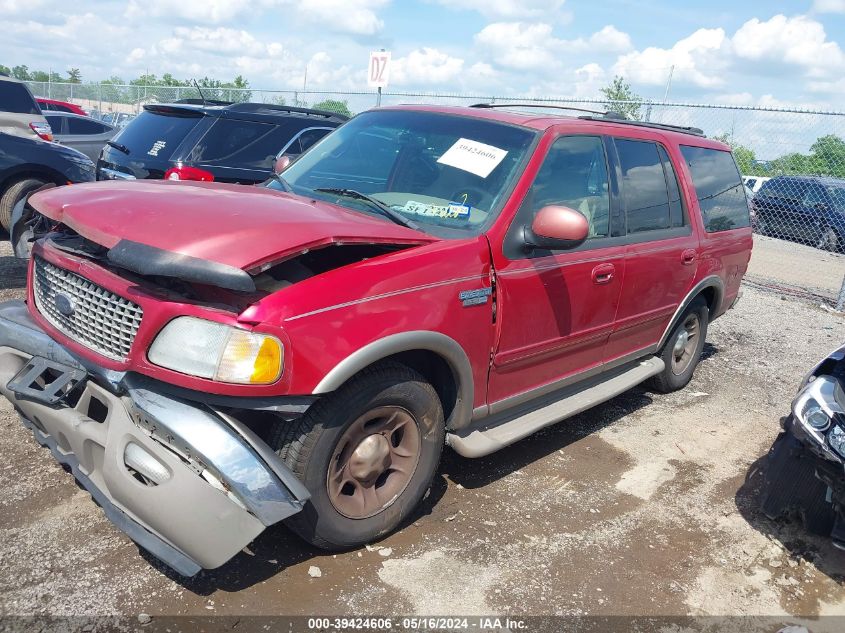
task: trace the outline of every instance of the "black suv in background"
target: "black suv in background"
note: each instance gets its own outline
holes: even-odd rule
[[[286,154],[293,158],[345,121],[347,117],[331,112],[302,108],[256,103],[220,104],[175,103],[145,105],[144,110],[104,147],[97,163],[97,180],[142,178],[217,181],[247,184],[254,184],[269,178],[275,156]]]
[[[756,232],[764,235],[801,242],[824,250],[839,251],[845,246],[845,180],[825,177],[805,176],[778,176],[767,181],[751,201],[752,221]]]

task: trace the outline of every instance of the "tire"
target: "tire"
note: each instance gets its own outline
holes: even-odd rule
[[[278,423],[269,443],[312,495],[302,511],[286,521],[287,526],[309,543],[324,549],[339,550],[357,547],[383,537],[408,518],[430,487],[445,443],[445,426],[442,406],[434,388],[417,372],[399,363],[385,362],[363,371],[338,390],[316,402],[299,421]]]
[[[839,237],[834,229],[829,227],[822,234],[816,244],[817,249],[833,252],[838,252],[840,247]]]
[[[669,393],[683,388],[689,383],[700,359],[706,336],[709,317],[709,309],[707,303],[703,297],[699,296],[689,305],[673,328],[666,342],[659,355],[665,364],[664,370],[653,377],[650,382],[652,389],[660,393]],[[686,331],[686,345],[680,342]],[[679,348],[684,349],[679,360]]]
[[[11,217],[14,206],[26,195],[37,189],[48,182],[37,178],[28,178],[14,183],[0,196],[0,226],[8,232],[11,228]]]

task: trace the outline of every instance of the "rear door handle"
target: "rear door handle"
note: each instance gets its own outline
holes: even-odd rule
[[[613,264],[605,263],[596,266],[592,271],[592,279],[595,284],[606,284],[611,282],[615,273],[615,267]]]
[[[681,256],[681,260],[683,265],[691,265],[696,261],[697,255],[696,251],[693,249],[687,249],[682,252]]]

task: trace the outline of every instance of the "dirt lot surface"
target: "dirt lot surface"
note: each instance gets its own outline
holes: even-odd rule
[[[490,457],[468,461],[447,450],[432,491],[411,525],[372,547],[333,556],[304,545],[283,527],[271,528],[226,566],[186,581],[139,553],[138,548],[109,523],[88,496],[19,423],[7,400],[0,406],[0,614],[327,614],[625,614],[648,615],[707,614],[845,614],[845,554],[790,522],[771,523],[757,512],[759,477],[752,474],[775,437],[802,375],[821,357],[845,339],[845,319],[817,305],[749,286],[737,308],[711,326],[703,360],[689,388],[665,397],[639,388]],[[0,299],[23,296],[24,272],[4,244],[0,253]],[[320,577],[308,575],[311,566],[319,568]]]
[[[777,285],[794,292],[814,294],[829,300],[835,300],[839,292],[845,277],[845,254],[826,252],[804,245],[763,236],[755,235],[755,246],[746,279],[751,282]]]

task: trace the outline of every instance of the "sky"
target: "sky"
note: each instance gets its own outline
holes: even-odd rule
[[[241,74],[257,89],[366,90],[366,70],[369,51],[384,48],[393,54],[389,90],[458,93],[484,95],[591,98],[616,75],[622,75],[642,97],[663,100],[672,66],[670,101],[835,109],[845,109],[845,0],[767,1],[697,0],[294,0],[0,0],[0,64],[58,71],[79,67],[85,81],[118,76],[128,80],[148,71],[183,78],[207,76],[227,80]]]

